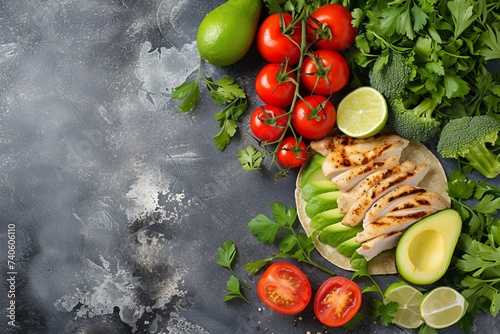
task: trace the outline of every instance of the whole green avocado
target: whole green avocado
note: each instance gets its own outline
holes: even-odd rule
[[[261,0],[229,0],[214,9],[202,20],[198,29],[197,38],[197,44],[200,55],[213,65],[220,66],[225,66],[233,64],[240,60],[249,50],[252,44],[256,34],[262,8]]]

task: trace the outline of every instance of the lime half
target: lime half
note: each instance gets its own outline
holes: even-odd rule
[[[465,313],[467,308],[468,304],[464,297],[459,292],[452,288],[443,286],[436,288],[425,294],[420,305],[420,313],[422,318],[427,325],[433,328],[438,329],[449,327],[459,321]]]
[[[337,125],[340,131],[351,137],[358,138],[364,138],[372,136],[380,132],[387,123],[388,115],[388,110],[386,100],[380,92],[371,87],[365,86],[356,89],[344,97],[340,102],[337,109]]]
[[[420,327],[423,323],[422,319],[420,317],[419,305],[420,305],[423,294],[414,287],[402,281],[400,282],[396,282],[390,285],[385,291],[384,296],[385,301],[390,301],[398,303],[398,309],[392,321],[396,325],[405,328],[411,329]]]

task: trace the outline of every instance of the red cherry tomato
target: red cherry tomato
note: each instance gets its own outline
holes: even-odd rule
[[[344,50],[350,47],[354,42],[357,32],[351,23],[353,19],[351,13],[344,6],[337,4],[328,4],[320,7],[313,12],[308,20],[307,33],[311,40],[316,40],[316,47],[323,49],[328,49],[338,51]]]
[[[306,161],[307,157],[307,147],[305,143],[301,139],[297,144],[297,139],[294,137],[288,137],[283,140],[278,149],[276,153],[276,157],[278,161],[283,167],[289,168],[295,168],[300,166]]]
[[[266,104],[283,108],[288,106],[292,103],[294,96],[296,87],[295,85],[296,77],[291,68],[278,63],[272,63],[264,66],[259,72],[256,78],[255,86],[256,92],[260,99]]]
[[[342,55],[335,51],[329,50],[318,50],[313,53],[313,56],[307,56],[304,60],[301,70],[301,81],[307,89],[315,94],[323,95],[327,96],[339,91],[346,86],[349,79],[350,73],[348,62]]]
[[[259,280],[257,290],[260,299],[269,307],[275,311],[284,314],[296,314],[302,311],[308,304],[312,295],[312,291],[310,283],[306,276],[299,268],[292,264],[287,262],[277,262],[268,267]]]
[[[356,283],[349,279],[339,276],[335,276],[325,281],[320,287],[316,293],[314,300],[314,313],[317,319],[323,324],[327,326],[336,327],[346,324],[358,311],[361,305],[362,299],[362,293],[360,288]]]
[[[281,16],[284,19],[281,21],[280,14],[276,13],[269,16],[262,22],[257,34],[256,40],[258,51],[265,60],[271,63],[280,63],[287,59],[288,59],[288,65],[294,65],[298,63],[300,56],[301,30],[300,25],[296,25],[292,29],[291,24],[293,19],[291,15],[286,13],[282,13]]]
[[[309,95],[302,99],[297,101],[293,109],[291,119],[293,128],[301,136],[307,139],[317,139],[324,136],[332,130],[335,124],[336,118],[336,110],[333,104],[326,97],[319,95]]]
[[[288,115],[286,115],[286,111],[278,107],[265,105],[257,108],[253,112],[250,119],[250,126],[253,134],[259,139],[267,143],[271,143],[277,141],[282,135],[288,123]]]

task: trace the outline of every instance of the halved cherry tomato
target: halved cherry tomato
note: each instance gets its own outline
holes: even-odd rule
[[[259,139],[267,143],[271,143],[277,141],[282,135],[288,123],[288,115],[286,115],[286,111],[278,107],[266,105],[267,106],[261,106],[255,109],[252,114],[250,120],[250,126],[253,134]]]
[[[300,140],[299,139],[299,143],[295,137],[288,137],[283,140],[278,149],[276,153],[276,157],[279,163],[284,167],[296,168],[302,165],[306,161],[307,157],[307,147],[304,141]]]
[[[362,293],[360,288],[356,283],[349,279],[339,276],[335,276],[325,281],[320,287],[316,293],[314,300],[314,314],[321,323],[327,326],[336,327],[346,324],[358,311],[361,305],[362,299]]]
[[[301,136],[307,139],[317,139],[324,136],[332,130],[335,124],[336,118],[336,110],[334,106],[327,97],[319,95],[309,95],[300,100],[298,100],[294,106],[291,117],[292,125],[296,132]]]
[[[301,81],[307,89],[315,94],[323,95],[327,96],[339,91],[346,86],[349,79],[350,73],[348,62],[342,55],[335,51],[322,49],[314,52],[312,56],[307,56],[304,60],[301,70]]]
[[[266,104],[283,108],[289,106],[292,102],[294,97],[296,86],[294,82],[296,81],[296,77],[291,68],[282,64],[276,63],[272,63],[264,66],[259,72],[256,78],[255,86],[256,92],[260,99]]]
[[[257,34],[256,40],[258,51],[265,60],[271,63],[282,63],[287,59],[289,65],[294,65],[298,63],[300,58],[300,50],[299,46],[301,42],[301,37],[302,35],[300,25],[297,25],[293,27],[291,25],[293,19],[291,15],[286,13],[282,13],[281,18],[278,12],[267,17],[262,23]]]
[[[275,311],[284,314],[296,314],[302,311],[308,304],[312,295],[312,289],[309,281],[303,272],[296,266],[287,262],[277,262],[268,267],[259,280],[257,290],[259,297],[266,305]]]
[[[316,47],[323,49],[328,49],[338,51],[344,50],[350,47],[354,42],[357,32],[352,23],[353,18],[349,10],[339,4],[327,4],[329,5],[324,5],[315,10],[309,17],[307,27],[307,33],[311,40],[316,40]]]

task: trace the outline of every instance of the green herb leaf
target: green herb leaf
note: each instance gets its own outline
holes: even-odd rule
[[[269,263],[274,258],[267,258],[269,259],[260,260],[252,262],[246,263],[244,266],[247,271],[248,272],[252,275],[255,275],[258,271]]]
[[[425,324],[424,324],[420,327],[419,332],[419,334],[438,334],[438,331],[435,329]]]
[[[238,153],[238,160],[241,165],[243,170],[247,171],[260,169],[264,158],[261,152],[256,149],[252,146],[248,145],[245,150],[240,150]]]
[[[214,81],[210,78],[205,79],[206,84],[213,101],[216,105],[221,106],[226,103],[230,103],[234,100],[239,99],[245,99],[246,95],[239,85],[230,77],[225,76],[218,81]]]
[[[473,23],[477,16],[473,12],[473,7],[469,0],[453,0],[446,3],[450,11],[454,25],[454,37],[459,38],[464,31]]]
[[[390,302],[386,303],[381,303],[378,308],[378,309],[380,316],[380,320],[381,324],[385,326],[389,326],[391,324],[394,317],[398,309],[398,304],[395,302]]]
[[[224,301],[228,301],[233,299],[236,298],[240,298],[244,300],[245,302],[249,303],[249,301],[245,298],[241,292],[240,287],[240,283],[238,279],[234,276],[230,276],[230,277],[226,284],[227,293],[225,298]]]
[[[459,170],[455,170],[450,173],[448,180],[448,194],[452,197],[459,200],[463,199],[467,199],[471,198],[474,193],[475,182],[466,178]]]
[[[274,259],[290,258],[295,259],[300,262],[304,262],[334,276],[334,272],[316,263],[311,257],[311,253],[315,248],[311,238],[305,234],[295,232],[293,224],[297,221],[297,214],[296,209],[292,207],[288,208],[283,204],[272,202],[271,209],[275,221],[269,218],[263,214],[259,214],[246,225],[253,235],[262,243],[267,243],[272,244],[276,239],[278,242],[280,252],[264,260],[252,262],[248,263],[245,267],[250,273],[255,273],[263,266]],[[281,238],[277,239],[278,234],[281,229],[285,232],[280,234]]]
[[[173,99],[184,100],[178,107],[181,112],[188,112],[192,110],[196,105],[199,99],[200,95],[200,89],[198,84],[198,80],[193,82],[186,82],[174,88],[171,96]]]
[[[237,99],[234,100],[229,104],[221,111],[215,114],[215,118],[218,122],[219,126],[221,129],[218,134],[213,137],[216,145],[219,151],[223,151],[228,144],[230,143],[232,138],[235,134],[238,127],[236,122],[242,117],[248,106],[247,99]]]
[[[493,27],[488,26],[486,30],[481,37],[482,43],[483,41],[484,46],[479,52],[486,60],[499,59],[500,57],[500,31],[497,27]]]
[[[257,237],[258,241],[262,243],[273,243],[277,233],[281,226],[263,214],[259,214],[249,222],[247,226],[253,235]]]
[[[223,245],[223,246],[218,248],[217,250],[218,254],[218,257],[216,257],[216,263],[223,267],[230,269],[232,268],[232,263],[235,257],[236,253],[236,248],[232,241],[231,240],[227,240]]]
[[[363,313],[359,312],[357,312],[346,324],[342,326],[345,329],[350,330],[354,329],[355,325],[359,324],[363,320],[365,316]]]

